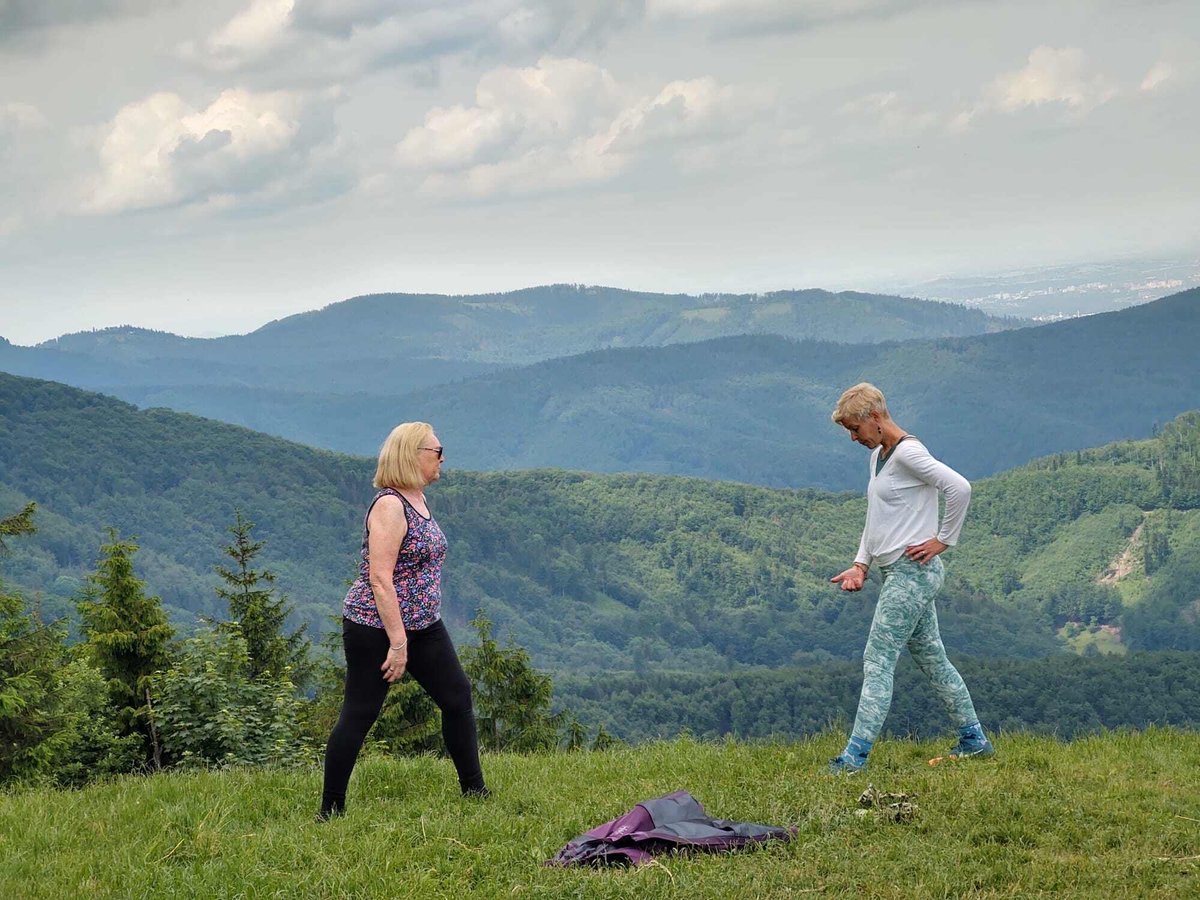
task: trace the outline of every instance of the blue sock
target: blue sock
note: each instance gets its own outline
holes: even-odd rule
[[[865,761],[873,745],[873,742],[856,736],[851,736],[843,753],[853,759]]]

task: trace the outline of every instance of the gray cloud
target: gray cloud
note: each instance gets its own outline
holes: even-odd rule
[[[771,34],[804,31],[843,22],[865,22],[896,17],[925,8],[932,8],[952,4],[954,0],[844,0],[834,3],[827,0],[645,0],[646,15],[651,21],[682,24],[697,24],[705,28],[711,38],[751,38]]]
[[[320,33],[345,41],[389,22],[434,36],[431,50],[444,47],[492,49],[531,48],[537,52],[552,50],[565,53],[598,43],[614,31],[642,19],[644,0],[415,0],[398,9],[396,4],[382,0],[312,0],[297,4],[293,15],[297,28]],[[448,40],[449,31],[460,36],[455,41]],[[429,28],[427,23],[437,22],[439,27]]]
[[[132,15],[142,15],[165,4],[154,0],[0,0],[0,43],[12,41],[43,30],[61,26],[80,24]]]
[[[399,6],[378,0],[350,0],[336,3],[329,0],[250,0],[237,15],[201,40],[190,40],[180,47],[182,57],[219,72],[272,72],[277,84],[311,83],[315,79],[349,79],[372,71],[399,66],[416,66],[424,78],[441,59],[453,57],[488,60],[527,59],[547,52],[570,54],[584,47],[597,47],[616,32],[641,18],[641,0],[416,0]]]

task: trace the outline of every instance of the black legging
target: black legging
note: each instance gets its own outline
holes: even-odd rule
[[[362,625],[343,618],[343,639],[347,667],[343,706],[326,748],[324,782],[321,809],[323,814],[340,812],[344,807],[348,781],[365,738],[381,711],[389,686],[380,669],[388,653],[390,643],[385,629]],[[449,633],[440,620],[427,628],[408,631],[408,671],[441,710],[443,739],[457,771],[461,789],[465,792],[483,792],[484,783],[480,762],[470,683],[459,661]]]

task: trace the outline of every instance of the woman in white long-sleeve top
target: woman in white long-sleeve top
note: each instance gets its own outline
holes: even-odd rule
[[[866,521],[854,565],[830,580],[846,591],[860,591],[871,568],[877,566],[884,580],[864,654],[864,680],[853,731],[844,751],[830,763],[831,772],[849,774],[862,770],[886,717],[892,700],[894,671],[901,650],[907,646],[917,665],[929,679],[959,728],[959,741],[943,759],[991,756],[994,750],[981,727],[965,682],[947,657],[938,629],[935,600],[945,577],[940,554],[957,543],[970,500],[971,487],[965,478],[932,456],[919,440],[905,432],[889,415],[883,394],[870,383],[860,383],[843,393],[832,415],[833,420],[847,429],[852,440],[872,450]],[[945,497],[945,513],[939,523],[939,494]]]

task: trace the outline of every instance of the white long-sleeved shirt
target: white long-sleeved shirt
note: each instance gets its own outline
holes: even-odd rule
[[[971,488],[967,480],[948,466],[934,458],[917,438],[907,437],[898,444],[877,475],[876,463],[882,448],[876,448],[870,458],[870,476],[866,522],[855,561],[869,565],[889,565],[901,557],[907,547],[935,537],[949,546],[957,544],[970,500]],[[945,514],[939,526],[939,492],[945,496]]]

